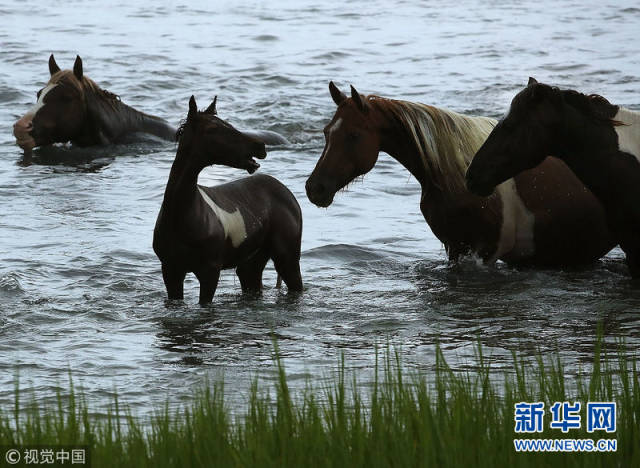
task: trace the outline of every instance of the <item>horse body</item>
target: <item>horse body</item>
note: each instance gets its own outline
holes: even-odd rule
[[[478,151],[467,173],[467,187],[482,195],[490,194],[492,188],[506,178],[535,166],[549,153],[562,159],[575,175],[603,203],[609,227],[614,237],[626,254],[632,276],[640,276],[640,114],[611,104],[606,99],[596,95],[587,96],[572,90],[560,90],[530,79],[529,85],[514,98],[509,113]],[[565,188],[568,181],[562,180],[560,188]]]
[[[258,290],[262,287],[262,273],[268,260],[273,259],[277,271],[290,290],[302,290],[299,265],[302,225],[301,210],[293,194],[282,184],[271,176],[257,175],[214,187],[202,187],[197,184],[198,173],[208,165],[218,163],[253,171],[260,167],[250,156],[264,157],[266,153],[262,142],[246,136],[207,111],[198,113],[193,97],[189,114],[167,185],[161,209],[155,226],[153,247],[162,264],[163,279],[170,299],[183,299],[183,284],[186,273],[194,272],[200,283],[200,303],[211,302],[217,286],[220,270],[236,267],[243,291]]]
[[[137,133],[151,134],[167,140],[174,140],[175,128],[161,118],[140,112],[121,102],[117,96],[101,88],[93,81],[84,75],[82,61],[78,55],[72,70],[60,70],[52,54],[49,60],[50,79],[47,84],[38,94],[36,105],[14,124],[14,133],[18,145],[28,153],[37,146],[70,141],[74,144],[81,146],[112,143],[120,141],[124,138]]]
[[[601,205],[564,164],[549,158],[540,167],[501,184],[492,197],[486,198],[472,194],[465,189],[464,174],[472,157],[491,131],[497,121],[483,117],[471,117],[426,105],[371,96],[363,98],[352,87],[352,98],[348,98],[331,83],[330,90],[339,109],[325,130],[326,144],[322,155],[307,182],[307,193],[311,201],[320,206],[329,206],[335,192],[375,166],[379,151],[384,151],[396,159],[415,176],[422,188],[421,210],[434,235],[444,244],[450,260],[455,262],[461,255],[476,253],[487,263],[500,259],[511,263],[550,266],[578,265],[594,261],[613,247]],[[556,191],[559,180],[570,179],[571,190],[558,197]],[[557,221],[568,227],[564,231],[554,228]]]

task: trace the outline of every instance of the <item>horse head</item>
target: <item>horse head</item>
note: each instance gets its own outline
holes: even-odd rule
[[[18,145],[26,151],[30,151],[33,147],[59,142],[65,142],[73,139],[86,123],[87,105],[85,94],[85,86],[88,79],[83,76],[83,67],[81,58],[77,56],[72,70],[61,70],[57,64],[52,53],[49,59],[50,78],[45,87],[38,91],[36,104],[21,118],[14,125],[14,134]]]
[[[346,186],[357,177],[365,174],[373,168],[377,160],[380,149],[380,132],[374,110],[365,98],[358,93],[355,88],[351,85],[351,97],[348,97],[337,88],[334,83],[330,82],[329,89],[337,109],[330,123],[324,128],[325,146],[321,156],[306,183],[306,192],[309,200],[318,206],[325,207],[329,206],[332,202],[336,192]]]
[[[550,154],[554,154],[555,141],[563,130],[564,113],[562,96],[557,88],[537,82],[534,78],[530,78],[528,85],[513,98],[508,114],[498,123],[475,155],[466,173],[466,184],[469,191],[484,196],[491,194],[495,186],[523,171],[537,166]]]
[[[215,164],[223,165],[246,170],[250,173],[255,172],[260,166],[253,158],[265,159],[266,151],[264,143],[235,129],[232,125],[218,117],[216,108],[217,96],[205,111],[198,111],[194,96],[190,96],[189,109],[186,120],[178,130],[177,137],[179,144],[178,153],[185,151],[193,164],[200,168]]]

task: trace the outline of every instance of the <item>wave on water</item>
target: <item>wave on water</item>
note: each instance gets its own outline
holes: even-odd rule
[[[25,292],[20,282],[19,275],[14,272],[10,272],[0,277],[0,292],[12,294],[21,294]]]

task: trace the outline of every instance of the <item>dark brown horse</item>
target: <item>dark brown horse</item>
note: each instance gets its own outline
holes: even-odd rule
[[[136,134],[151,134],[170,141],[175,137],[176,129],[163,119],[140,112],[125,104],[114,94],[99,87],[95,82],[84,75],[82,59],[77,56],[72,70],[60,70],[52,54],[49,59],[50,78],[46,86],[37,93],[37,103],[25,115],[14,124],[14,135],[18,144],[28,155],[34,147],[57,143],[71,142],[76,145],[85,146],[114,143],[127,139]],[[246,131],[245,133],[261,140],[267,144],[283,144],[288,142],[280,134],[268,131]]]
[[[608,252],[615,244],[608,229],[602,205],[562,162],[548,157],[541,165],[501,184],[493,196],[486,198],[471,194],[465,187],[465,172],[473,156],[496,124],[494,120],[483,117],[472,117],[418,103],[387,99],[377,96],[361,96],[352,86],[350,99],[330,83],[330,92],[338,108],[333,118],[324,130],[326,142],[324,150],[306,185],[307,195],[312,202],[323,207],[330,205],[336,192],[374,167],[380,151],[388,153],[413,174],[422,187],[421,210],[432,231],[444,245],[451,261],[457,260],[461,255],[476,253],[487,263],[500,259],[511,263],[544,266],[572,266],[592,262]]]
[[[268,175],[256,175],[214,187],[202,187],[197,184],[198,175],[207,165],[218,164],[244,169],[252,173],[260,166],[253,158],[264,158],[266,154],[264,143],[237,130],[216,115],[215,101],[203,112],[198,112],[194,97],[191,96],[187,120],[178,131],[179,143],[154,231],[153,247],[162,264],[162,272],[169,299],[182,299],[184,278],[187,272],[194,272],[200,283],[200,303],[211,302],[217,286],[220,270],[235,267],[243,291],[258,290],[262,288],[262,273],[268,260],[272,259],[278,274],[284,281],[290,291],[300,291],[302,286],[299,264],[301,248],[302,217],[300,208],[293,194],[280,182]]]
[[[467,187],[480,195],[489,195],[495,186],[506,179],[538,165],[550,153],[564,161],[573,172],[603,203],[610,227],[624,252],[633,277],[640,277],[640,114],[609,103],[605,98],[597,95],[588,96],[573,90],[563,90],[540,83],[531,77],[528,86],[514,97],[508,114],[495,128],[475,156],[467,172]],[[559,196],[570,190],[572,180],[568,177],[558,192]]]
[[[175,135],[175,128],[162,119],[140,112],[121,102],[117,96],[99,87],[95,82],[84,75],[82,59],[78,56],[75,61],[73,70],[60,70],[52,54],[49,59],[50,78],[46,86],[37,93],[37,103],[14,126],[14,133],[18,145],[28,153],[35,147],[61,142],[69,142],[81,146],[85,146],[117,142],[130,135],[137,133],[151,134],[167,140],[172,140]]]

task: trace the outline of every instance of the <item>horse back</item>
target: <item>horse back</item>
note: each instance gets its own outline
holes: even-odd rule
[[[253,251],[280,239],[285,238],[297,243],[299,248],[302,230],[302,215],[300,207],[295,197],[288,188],[276,179],[267,175],[260,174],[212,187],[200,187],[221,210],[216,215],[230,243],[229,258],[225,263],[233,263],[232,257],[248,255]]]

